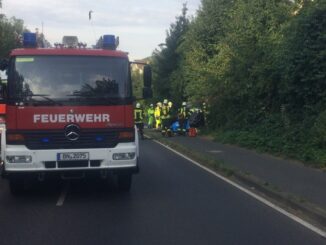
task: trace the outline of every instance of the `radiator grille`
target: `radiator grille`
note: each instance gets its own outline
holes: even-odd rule
[[[97,132],[86,132],[81,131],[79,139],[75,141],[72,141],[66,138],[63,131],[59,132],[48,132],[26,133],[24,134],[25,138],[25,143],[27,148],[32,150],[45,149],[72,149],[95,148],[113,148],[118,144],[119,140],[117,131]]]

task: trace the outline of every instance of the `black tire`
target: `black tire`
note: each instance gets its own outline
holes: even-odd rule
[[[119,191],[125,192],[129,192],[131,188],[132,180],[132,174],[130,173],[124,173],[122,174],[118,174],[117,177],[117,182]]]
[[[10,178],[9,181],[9,185],[11,194],[14,195],[18,195],[23,193],[24,191],[25,183],[24,179],[16,178]]]

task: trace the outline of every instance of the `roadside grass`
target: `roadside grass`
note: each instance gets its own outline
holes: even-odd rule
[[[261,132],[259,129],[255,130],[216,130],[216,131],[205,129],[200,129],[200,135],[212,139],[217,142],[236,145],[246,148],[255,150],[261,153],[269,153],[282,158],[297,160],[310,167],[322,169],[326,169],[326,149],[314,145],[308,140],[301,140],[295,141],[296,138],[305,138],[301,135],[297,135],[293,132],[281,133],[283,132]]]

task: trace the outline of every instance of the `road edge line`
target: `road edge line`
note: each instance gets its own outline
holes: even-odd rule
[[[295,215],[289,212],[273,203],[242,186],[223,176],[205,166],[185,155],[177,151],[166,145],[155,139],[153,139],[154,142],[160,145],[176,154],[197,166],[198,167],[202,169],[229,184],[257,200],[269,207],[273,209],[286,216],[292,220],[298,223],[317,234],[323,237],[324,238],[326,238],[326,232],[319,228],[315,226]]]

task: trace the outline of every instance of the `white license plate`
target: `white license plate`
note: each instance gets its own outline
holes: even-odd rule
[[[74,152],[70,153],[57,153],[57,161],[70,161],[85,160],[89,160],[89,153],[87,152]]]

